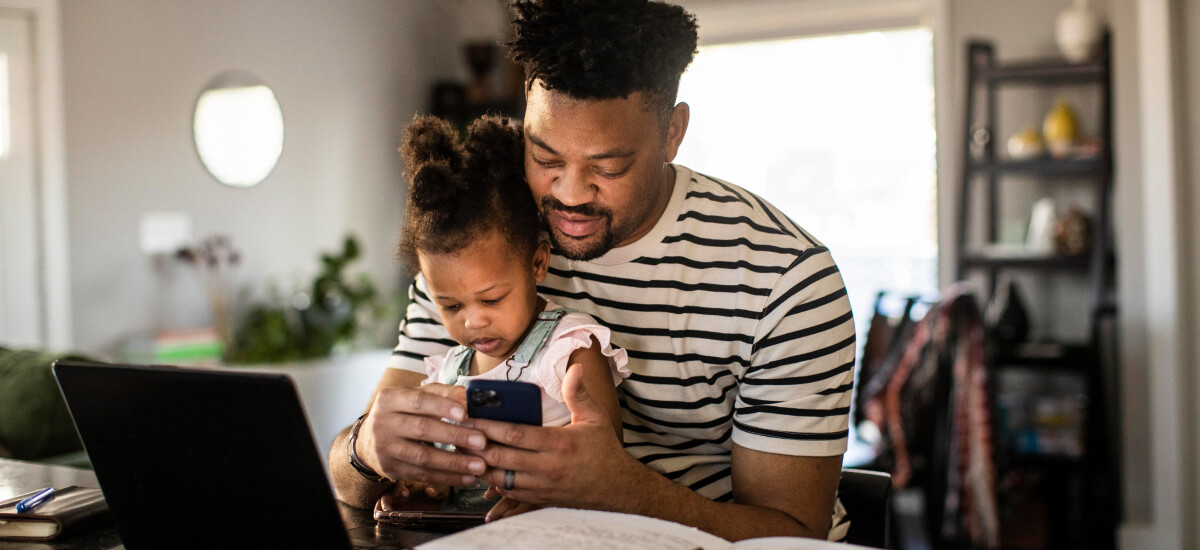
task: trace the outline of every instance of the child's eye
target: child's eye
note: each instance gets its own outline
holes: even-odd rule
[[[457,304],[453,304],[455,305],[442,305],[440,306],[443,311],[456,311],[461,308],[461,305]]]
[[[499,303],[503,300],[503,297],[491,300],[484,300],[484,304],[491,306],[497,305]]]

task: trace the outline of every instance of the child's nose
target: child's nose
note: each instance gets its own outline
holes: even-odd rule
[[[483,328],[490,324],[490,320],[486,314],[478,310],[472,310],[466,317],[465,325],[467,329],[476,330]]]

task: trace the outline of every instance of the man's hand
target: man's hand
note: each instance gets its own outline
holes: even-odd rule
[[[492,443],[482,451],[468,451],[486,460],[489,467],[483,478],[501,495],[523,503],[607,510],[631,511],[626,498],[638,499],[639,479],[650,472],[624,450],[614,431],[608,410],[589,395],[582,381],[584,369],[573,364],[567,371],[562,385],[564,401],[572,413],[571,423],[561,427],[536,427],[473,418],[472,427],[483,432]],[[514,471],[512,489],[504,490],[505,475],[508,470]]]
[[[379,391],[360,430],[355,451],[366,465],[388,478],[458,486],[472,484],[476,475],[485,473],[486,465],[480,458],[438,449],[429,443],[445,443],[476,452],[484,450],[487,442],[485,436],[477,430],[444,422],[442,418],[458,421],[465,420],[465,391],[463,387],[438,384],[430,384],[416,388],[390,387]]]

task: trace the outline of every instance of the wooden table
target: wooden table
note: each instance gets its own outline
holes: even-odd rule
[[[99,487],[96,477],[91,470],[34,463],[0,458],[0,500],[49,486],[62,487],[73,485],[84,487]],[[377,525],[370,512],[339,503],[339,508],[351,542],[355,548],[410,548],[443,535],[437,532],[406,529],[385,525]],[[74,549],[105,550],[119,548],[124,548],[115,524],[109,522],[66,535],[54,541],[46,543],[23,543],[0,542],[0,548],[25,550]]]

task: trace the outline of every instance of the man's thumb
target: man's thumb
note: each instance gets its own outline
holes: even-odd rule
[[[587,422],[595,421],[599,418],[605,418],[606,413],[591,397],[584,386],[582,373],[583,367],[579,364],[571,364],[568,368],[562,383],[562,393],[564,402],[572,414],[572,423]]]

